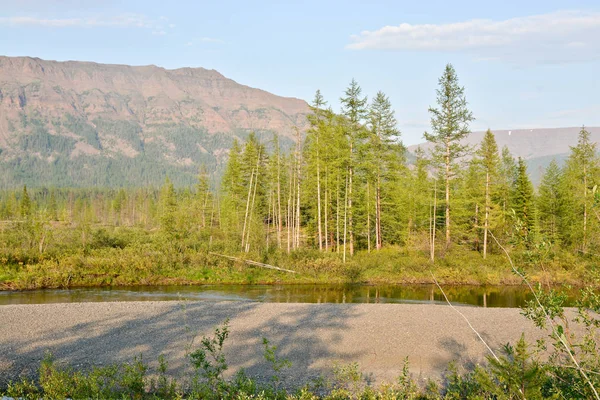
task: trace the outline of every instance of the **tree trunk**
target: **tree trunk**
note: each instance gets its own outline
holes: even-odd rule
[[[336,192],[336,251],[339,255],[340,249],[340,196],[339,169],[338,171],[337,181]]]
[[[371,251],[371,237],[370,216],[370,185],[368,181],[367,182],[367,202],[366,206],[367,210],[367,239],[368,247],[367,245],[368,253],[372,252]]]
[[[584,180],[583,194],[584,204],[583,227],[583,236],[582,251],[585,252],[587,248],[587,176],[586,165],[584,164],[583,172]]]
[[[321,204],[321,196],[320,173],[320,163],[319,140],[319,135],[317,134],[316,142],[317,148],[317,192],[318,224],[318,232],[319,250],[323,251],[323,237],[322,233]]]
[[[490,198],[489,190],[490,182],[490,177],[489,172],[486,172],[486,178],[485,201],[485,216],[484,229],[483,252],[483,259],[486,259],[487,253],[487,241],[489,225]]]
[[[382,241],[381,218],[381,197],[380,178],[379,174],[377,178],[376,199],[376,249],[379,250],[382,248]],[[410,223],[409,225],[409,231],[410,229]]]
[[[246,247],[245,252],[248,253],[250,248],[250,244],[249,244],[251,228],[250,221],[251,223],[253,213],[258,183],[258,169],[260,157],[260,153],[259,151],[256,170],[257,170],[256,175],[253,194],[252,198],[252,202],[250,210],[250,214],[248,224],[247,232]]]
[[[291,225],[293,220],[291,215],[292,209],[292,202],[293,174],[294,176],[292,164],[290,162],[290,170],[289,183],[288,194],[287,211],[286,215],[287,245],[287,253],[290,254],[291,238]]]
[[[430,256],[431,262],[435,262],[435,245],[436,233],[437,201],[437,179],[434,182],[434,193],[433,210],[433,214],[431,220],[431,239]]]
[[[479,210],[479,206],[477,202],[475,205],[475,211],[474,226],[476,230],[475,235],[475,248],[478,253],[480,249],[479,236],[479,231],[478,233],[479,223],[478,216]]]
[[[345,264],[346,258],[346,252],[347,228],[347,224],[348,218],[347,220],[348,208],[348,177],[346,177],[345,191],[344,208],[344,223],[343,244],[344,244],[343,251],[343,261]]]
[[[277,239],[279,250],[282,246],[281,240],[282,232],[282,220],[281,197],[281,189],[280,166],[280,154],[278,149],[277,154],[277,199],[278,215],[277,222],[278,220],[277,229]],[[279,142],[277,144],[279,147]]]
[[[326,167],[325,176],[325,190],[324,197],[325,195],[324,202],[324,231],[325,249],[327,253],[329,250],[328,226],[328,217],[329,219],[328,210],[328,200],[329,184],[328,186],[329,178],[327,169]]]
[[[252,188],[254,177],[254,168],[251,173],[251,179],[249,185],[247,199],[245,215],[242,234],[242,241],[241,246],[243,251],[245,248],[245,241],[247,225],[250,204],[251,198]]]
[[[450,145],[449,141],[446,141],[446,159],[445,157],[446,165],[445,177],[446,189],[446,202],[445,206],[446,210],[445,209],[446,235],[446,247],[448,248],[450,245],[450,240],[451,242],[450,235]]]
[[[347,204],[348,204],[348,223],[349,245],[350,255],[353,256],[354,252],[354,240],[353,221],[352,198],[353,171],[353,143],[351,138],[350,145],[350,164],[349,169],[348,188],[347,192],[348,198]],[[345,247],[345,240],[344,245]]]
[[[296,248],[300,248],[300,199],[301,193],[300,189],[301,187],[300,183],[301,173],[301,146],[300,131],[296,127],[297,139],[297,197],[296,202],[297,200],[296,221]]]

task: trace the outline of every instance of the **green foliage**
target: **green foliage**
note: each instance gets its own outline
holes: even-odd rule
[[[556,161],[552,160],[544,174],[538,190],[537,203],[537,207],[539,211],[540,232],[551,241],[556,243],[559,239],[559,228],[562,216],[561,209],[564,199],[564,193],[561,189],[562,177],[560,169]]]
[[[527,244],[532,243],[535,232],[535,215],[533,186],[527,174],[526,164],[522,158],[518,158],[518,163],[516,179],[514,185],[513,192],[511,195],[511,206],[515,222],[517,239],[523,241]]]
[[[189,355],[191,363],[201,378],[205,380],[209,390],[215,395],[221,396],[228,392],[226,383],[222,375],[228,368],[223,350],[224,343],[229,335],[229,322],[227,319],[221,327],[216,328],[212,338],[207,337],[203,337],[201,341],[201,347],[193,352]],[[196,381],[197,390],[204,391],[202,385]]]
[[[486,391],[508,399],[538,399],[545,398],[542,394],[541,390],[547,378],[544,370],[537,360],[533,359],[529,351],[523,334],[515,347],[508,344],[504,346],[504,354],[497,360],[492,357],[488,357],[491,379],[483,382],[482,387]]]
[[[457,160],[468,152],[469,148],[460,141],[469,136],[470,130],[469,125],[474,119],[472,112],[468,110],[463,87],[459,86],[458,79],[455,69],[451,64],[447,64],[443,74],[438,81],[439,87],[436,91],[438,108],[430,107],[432,133],[424,132],[424,138],[435,145],[432,154],[432,161],[442,175],[445,183],[445,213],[446,247],[450,245],[451,238],[450,233],[451,218],[450,213],[451,207],[450,202],[451,196],[451,180],[454,176],[458,168],[456,164]]]
[[[264,358],[270,365],[273,370],[273,374],[271,378],[273,384],[274,390],[277,392],[279,388],[282,381],[281,372],[285,369],[290,368],[292,364],[287,358],[281,358],[277,356],[277,346],[270,346],[268,339],[263,337],[262,341],[264,348]]]

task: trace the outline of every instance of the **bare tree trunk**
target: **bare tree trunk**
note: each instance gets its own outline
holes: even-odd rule
[[[328,225],[328,217],[329,219],[328,210],[328,203],[329,181],[329,177],[327,168],[326,166],[325,177],[325,192],[324,197],[325,195],[324,204],[324,233],[325,245],[325,249],[328,253],[329,250]]]
[[[214,215],[215,211],[215,201],[217,201],[217,209],[218,207],[218,196],[217,199],[213,198],[213,202],[211,208],[211,214],[209,224],[210,233],[209,242],[209,249],[210,249],[212,245],[213,235]]]
[[[446,141],[446,159],[445,157],[446,165],[445,177],[446,183],[446,202],[445,206],[446,210],[445,214],[446,224],[446,247],[448,248],[451,242],[450,229],[450,145],[449,141]]]
[[[432,221],[433,217],[432,206],[432,202],[430,199],[429,206],[429,223],[428,238],[430,249],[430,259],[432,262],[434,261],[432,255],[433,257],[432,245],[433,247],[432,233],[433,225]]]
[[[343,251],[343,261],[345,264],[346,258],[346,243],[347,237],[348,207],[348,177],[346,177],[345,191],[344,208],[344,223],[343,244],[344,244]]]
[[[349,170],[348,187],[347,193],[348,195],[348,199],[347,203],[348,207],[348,224],[349,244],[350,256],[354,256],[354,240],[353,221],[352,198],[352,186],[353,170],[353,166],[351,165]],[[352,153],[352,143],[351,145],[351,155]]]
[[[382,247],[382,240],[381,217],[381,197],[380,178],[379,173],[377,178],[376,199],[376,247],[379,251]],[[409,224],[409,235],[410,233],[410,222]]]
[[[435,260],[435,245],[437,222],[436,224],[437,216],[437,179],[434,182],[434,190],[433,213],[431,223],[432,227],[431,232],[431,246],[430,251],[431,249],[430,258],[433,263]]]
[[[336,190],[336,244],[336,251],[339,255],[340,249],[340,198],[339,194],[340,192],[339,173],[339,169],[338,172]]]
[[[274,228],[275,224],[275,213],[271,214],[271,207],[273,204],[273,212],[274,210],[273,194],[271,190],[268,197],[268,211],[266,229],[267,227],[266,234],[266,247],[268,252],[269,246],[270,230],[271,228],[270,226],[271,222]]]
[[[479,212],[479,206],[477,202],[475,205],[475,214],[474,225],[476,230],[475,239],[475,245],[476,251],[480,251],[479,234],[478,230],[479,226],[478,214]]]
[[[260,151],[258,157],[257,162],[256,173],[256,177],[254,185],[254,189],[252,198],[252,202],[250,210],[250,217],[249,219],[247,232],[246,247],[245,251],[248,253],[250,248],[250,242],[249,244],[250,238],[251,227],[250,222],[252,221],[252,217],[254,208],[255,201],[257,188],[258,184],[258,171],[260,156]]]
[[[300,248],[300,201],[301,193],[300,189],[301,187],[300,183],[301,173],[301,146],[300,131],[296,127],[297,139],[297,197],[296,202],[297,200],[296,221],[296,248]]]
[[[582,251],[586,252],[587,246],[587,169],[585,163],[584,166],[583,171],[584,181],[583,196],[584,202],[584,206],[583,227],[583,236]]]
[[[368,252],[370,253],[371,249],[371,245],[370,218],[370,185],[368,181],[367,182],[367,206],[366,204],[367,212],[367,234]]]
[[[254,168],[251,173],[251,179],[249,185],[248,191],[246,208],[244,221],[242,235],[242,241],[241,246],[243,251],[245,248],[245,241],[247,225],[249,210],[251,198],[253,182],[254,178]]]
[[[286,217],[287,221],[286,226],[287,224],[287,253],[290,254],[291,238],[291,230],[293,222],[292,209],[293,193],[293,189],[292,191],[293,186],[294,172],[293,165],[290,161],[290,176],[289,183],[288,198],[287,213]]]
[[[323,251],[323,237],[322,233],[321,204],[321,195],[320,172],[320,163],[319,140],[319,134],[317,134],[316,142],[317,148],[317,197],[318,219],[318,232],[319,250]]]
[[[282,232],[282,220],[281,197],[281,186],[280,167],[280,163],[281,157],[278,149],[277,154],[277,195],[278,217],[277,236],[278,246],[280,250],[282,246],[281,240]],[[277,144],[279,147],[279,142]]]
[[[489,172],[486,172],[486,179],[485,202],[485,216],[484,229],[483,252],[483,259],[486,259],[487,253],[487,247],[488,235],[489,223],[490,201],[490,195],[489,191],[490,183],[490,177]]]

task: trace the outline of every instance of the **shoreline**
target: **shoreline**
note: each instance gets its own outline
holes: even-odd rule
[[[117,285],[105,284],[74,285],[64,286],[59,285],[53,286],[30,287],[22,288],[11,288],[10,284],[0,284],[0,292],[26,292],[40,290],[58,290],[104,288],[135,287],[178,286],[184,287],[189,286],[253,286],[257,285],[272,286],[295,286],[293,285],[329,286],[333,285],[341,287],[347,286],[351,287],[356,286],[372,287],[379,286],[395,286],[399,287],[406,286],[420,286],[435,285],[434,281],[420,280],[380,281],[348,282],[336,282],[308,281],[304,282],[284,281],[268,281],[246,282],[242,281],[216,282],[194,281],[180,281],[167,280],[148,283],[116,284]],[[466,282],[449,282],[439,281],[440,285],[453,288],[456,287],[487,287],[491,288],[524,286],[523,282],[518,282],[516,278],[498,283]],[[552,288],[560,287],[567,285],[575,289],[582,289],[591,285],[583,282],[545,281],[541,279],[530,279],[530,284],[541,284],[548,285]],[[600,288],[600,284],[590,286],[594,288]]]
[[[33,377],[46,350],[52,352],[58,363],[83,368],[96,364],[129,362],[140,355],[154,367],[159,355],[163,354],[169,363],[170,373],[182,377],[190,376],[186,357],[204,335],[211,336],[214,328],[229,318],[231,335],[224,345],[231,374],[243,367],[249,375],[267,379],[271,370],[263,357],[262,337],[266,337],[277,349],[278,356],[289,359],[293,365],[285,374],[285,378],[300,385],[320,376],[330,373],[335,363],[346,364],[357,362],[364,373],[375,382],[393,381],[402,373],[403,361],[408,357],[410,371],[417,380],[440,379],[451,360],[469,366],[486,362],[487,350],[458,313],[444,305],[404,304],[312,304],[290,303],[145,301],[139,302],[75,303],[0,306],[0,320],[4,322],[0,334],[0,386],[23,375]],[[461,311],[496,352],[507,342],[515,343],[524,332],[528,343],[547,336],[521,315],[519,309],[462,307]]]

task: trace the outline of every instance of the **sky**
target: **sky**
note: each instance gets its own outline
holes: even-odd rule
[[[339,100],[352,78],[356,79],[366,96],[372,99],[379,89],[389,96],[395,110],[404,143],[408,145],[423,142],[423,132],[430,129],[428,107],[435,106],[438,81],[447,63],[453,63],[475,119],[471,126],[472,130],[582,126],[600,126],[600,0],[446,1],[442,0],[306,1],[299,2],[230,0],[213,1],[115,0],[0,0],[0,54],[10,56],[31,56],[52,60],[75,60],[135,65],[153,64],[167,68],[198,67],[213,69],[240,83],[284,96],[301,98],[310,102],[319,88],[332,108],[339,112]]]

